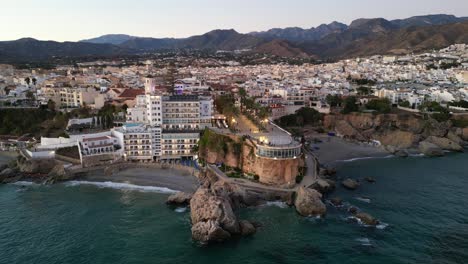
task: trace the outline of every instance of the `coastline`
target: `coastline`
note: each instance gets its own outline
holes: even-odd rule
[[[107,183],[126,184],[136,186],[136,188],[141,187],[149,187],[166,188],[170,190],[191,193],[195,192],[199,185],[197,178],[185,171],[174,169],[139,168],[129,168],[117,172],[110,176],[106,176],[103,171],[94,171],[86,173],[86,175],[76,178],[71,182],[95,183],[94,186],[99,184],[103,186]]]
[[[331,137],[325,136],[320,139],[324,142],[313,144],[311,145],[320,149],[315,149],[311,152],[316,155],[321,165],[328,166],[333,166],[339,163],[362,159],[383,158],[392,157],[393,155],[387,151],[379,147],[368,145],[364,143],[350,142],[338,137]]]

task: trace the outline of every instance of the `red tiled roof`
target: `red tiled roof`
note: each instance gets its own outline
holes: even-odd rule
[[[145,90],[143,89],[125,89],[119,96],[119,98],[136,98],[136,96],[145,94]]]

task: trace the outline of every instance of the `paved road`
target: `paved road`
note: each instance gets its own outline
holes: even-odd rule
[[[230,178],[223,172],[217,167],[214,165],[208,165],[208,168],[215,172],[216,175],[221,179],[230,183],[236,184],[246,188],[249,188],[258,190],[277,191],[292,192],[296,190],[295,188],[291,189],[274,187],[268,186],[261,184],[252,182],[247,180]]]
[[[317,165],[316,166],[315,156],[311,153],[304,149],[303,150],[303,151],[306,156],[305,161],[307,166],[307,170],[306,174],[300,184],[300,186],[307,187],[311,186],[318,178],[316,167]]]

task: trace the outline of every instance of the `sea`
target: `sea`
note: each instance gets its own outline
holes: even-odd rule
[[[346,206],[337,208],[328,203],[328,214],[322,218],[302,218],[291,208],[280,202],[273,202],[257,207],[241,209],[238,213],[240,218],[258,222],[262,225],[254,236],[234,239],[222,244],[202,245],[191,240],[190,231],[190,213],[188,208],[167,206],[164,201],[172,191],[164,188],[131,186],[127,184],[72,182],[46,186],[23,182],[0,186],[0,264],[105,263],[236,263],[379,263],[424,263],[445,264],[468,263],[468,154],[450,154],[441,158],[414,157],[398,158],[355,159],[339,163],[337,178],[342,179],[350,177],[361,180],[361,187],[355,191],[348,191],[339,186],[336,191],[327,198],[339,197],[343,199]],[[347,206],[354,206],[378,218],[381,223],[376,227],[366,226],[352,218],[346,210]],[[365,177],[375,177],[375,184],[364,181]]]

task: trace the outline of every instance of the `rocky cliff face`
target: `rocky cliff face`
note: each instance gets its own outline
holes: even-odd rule
[[[424,119],[418,116],[411,114],[382,114],[378,115],[363,113],[353,113],[346,115],[327,115],[324,119],[324,126],[328,129],[334,130],[341,136],[345,138],[361,141],[366,141],[377,140],[388,150],[392,152],[404,149],[414,148],[418,147],[419,142],[429,139],[437,140],[438,144],[434,144],[445,150],[454,150],[461,151],[460,144],[466,137],[464,133],[466,129],[453,129],[450,121],[444,122],[438,122],[433,119]]]
[[[257,175],[259,176],[259,181],[265,184],[287,186],[294,185],[296,177],[299,173],[299,168],[305,165],[301,158],[294,159],[278,160],[270,159],[259,157],[254,154],[256,150],[254,144],[249,141],[246,141],[243,146],[242,157],[242,168],[244,172]]]
[[[250,174],[257,175],[260,182],[265,184],[281,186],[287,186],[295,184],[296,177],[299,173],[299,168],[305,165],[302,158],[283,160],[276,160],[259,157],[255,155],[256,151],[255,144],[248,140],[240,137],[220,135],[210,131],[209,137],[205,140],[211,140],[223,142],[224,148],[209,147],[209,144],[203,144],[204,147],[200,146],[200,157],[204,158],[209,163],[223,163],[228,166],[232,167],[239,168],[245,173]]]

